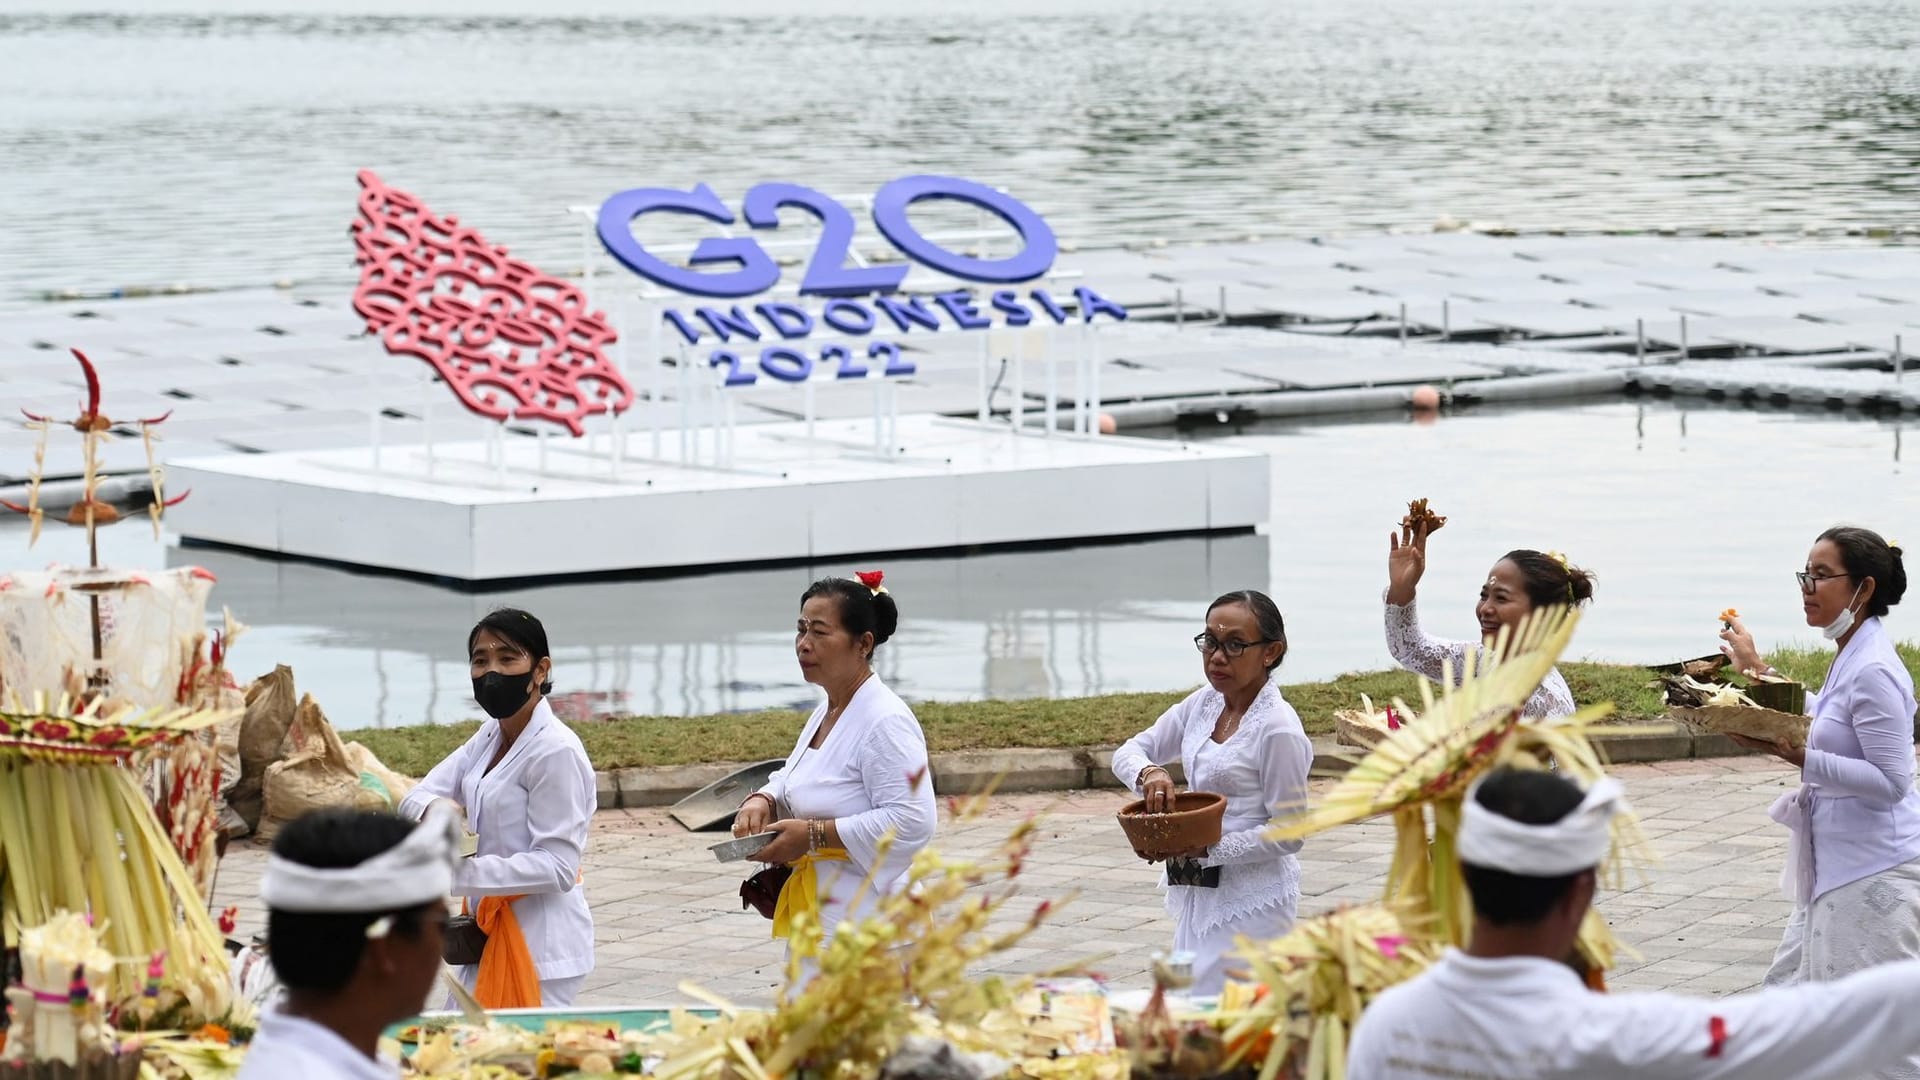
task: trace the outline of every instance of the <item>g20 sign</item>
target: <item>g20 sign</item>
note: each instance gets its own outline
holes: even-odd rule
[[[984,300],[963,289],[926,296],[895,296],[910,267],[903,265],[852,267],[845,265],[856,227],[852,212],[818,190],[790,183],[764,182],[746,192],[738,218],[707,184],[692,189],[636,188],[609,197],[600,208],[596,231],[614,259],[645,279],[693,297],[728,300],[765,294],[780,282],[781,269],[752,237],[709,238],[698,243],[683,267],[651,254],[633,234],[633,222],[650,212],[691,215],[725,226],[742,219],[752,230],[777,230],[781,209],[793,208],[815,215],[821,225],[820,238],[797,289],[802,297],[826,298],[818,309],[786,302],[697,306],[691,314],[670,308],[662,317],[691,345],[710,335],[723,347],[712,351],[710,365],[728,368],[727,386],[750,385],[758,379],[737,350],[768,339],[752,366],[777,381],[800,382],[812,377],[817,357],[789,343],[805,339],[821,326],[851,337],[871,336],[886,318],[902,333],[943,329],[980,330],[993,326],[995,314],[1008,327],[1028,326],[1039,316],[1064,325],[1071,317],[1061,300],[1042,288],[1006,288],[1044,277],[1058,254],[1057,238],[1043,218],[1019,200],[981,184],[955,177],[921,175],[899,178],[883,186],[873,198],[872,221],[888,242],[911,260],[949,277],[994,288]],[[913,203],[943,199],[966,203],[999,217],[1020,236],[1020,251],[1004,258],[982,259],[951,250],[923,235],[907,217]],[[864,378],[876,369],[885,377],[914,373],[895,343],[874,340],[862,356],[840,344],[821,348],[816,362],[834,369],[836,378]],[[1127,311],[1086,286],[1073,289],[1073,306],[1084,323],[1100,315],[1124,321]]]

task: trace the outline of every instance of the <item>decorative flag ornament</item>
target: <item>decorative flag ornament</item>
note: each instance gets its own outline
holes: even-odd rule
[[[116,423],[101,411],[102,389],[97,369],[86,355],[77,348],[69,350],[80,364],[88,393],[77,418],[63,422],[22,409],[30,427],[42,433],[35,450],[35,462],[29,476],[27,505],[0,500],[0,507],[28,517],[31,523],[29,546],[36,542],[45,515],[39,501],[49,431],[56,425],[70,426],[82,436],[83,494],[67,513],[67,524],[93,529],[120,521],[119,509],[98,497],[99,444],[110,435]],[[153,496],[149,509],[157,540],[162,511],[183,502],[188,493],[169,499],[164,495],[164,475],[154,455],[152,428],[171,417],[171,410],[161,416],[134,421],[140,431],[147,453]]]
[[[857,578],[876,596],[887,592],[882,583],[884,579],[884,571],[875,570],[856,573]]]
[[[350,228],[363,274],[354,294],[353,306],[391,354],[415,357],[430,364],[468,410],[494,420],[544,421],[560,425],[578,438],[588,417],[625,411],[635,401],[632,388],[603,352],[617,338],[602,312],[590,311],[584,293],[574,284],[549,276],[450,216],[436,215],[414,196],[388,186],[369,169],[360,172],[359,218]]]

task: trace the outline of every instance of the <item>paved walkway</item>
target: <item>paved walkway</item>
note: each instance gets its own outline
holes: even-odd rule
[[[1773,759],[1739,758],[1622,767],[1615,772],[1627,786],[1660,859],[1647,880],[1601,896],[1600,905],[1622,939],[1643,955],[1622,964],[1612,982],[1619,987],[1723,994],[1758,985],[1790,911],[1777,886],[1787,834],[1766,818],[1766,807],[1795,777]],[[662,1003],[681,999],[675,988],[685,979],[744,1004],[770,1002],[781,973],[781,950],[758,915],[740,910],[737,867],[716,864],[705,848],[724,834],[689,834],[659,810],[602,812],[594,823],[586,881],[598,931],[598,967],[584,987],[581,1004]],[[1160,906],[1153,871],[1132,856],[1111,816],[1124,801],[1117,791],[1083,791],[998,798],[986,818],[955,827],[943,823],[937,842],[956,855],[985,855],[1005,834],[1009,823],[1031,812],[1047,812],[1046,827],[1021,887],[1037,899],[1080,894],[1023,947],[996,957],[988,970],[1026,972],[1084,960],[1120,985],[1145,986],[1147,957],[1171,941],[1171,923]],[[1376,898],[1391,850],[1391,830],[1385,823],[1364,823],[1310,841],[1303,852],[1303,914]],[[221,904],[240,904],[243,933],[260,926],[257,886],[264,850],[241,845],[228,853],[216,891]]]

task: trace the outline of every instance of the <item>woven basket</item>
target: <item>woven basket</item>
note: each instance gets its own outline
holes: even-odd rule
[[[1793,747],[1805,747],[1810,717],[1770,709],[1741,706],[1712,706],[1699,708],[1669,707],[1671,717],[1696,732],[1715,734],[1736,734],[1771,742],[1784,742]]]
[[[1135,800],[1124,807],[1116,817],[1136,853],[1142,859],[1161,860],[1210,846],[1220,840],[1227,801],[1224,795],[1205,792],[1180,792],[1174,796],[1174,809],[1166,813],[1145,813],[1145,800]]]
[[[1367,749],[1372,749],[1391,735],[1383,713],[1370,713],[1356,709],[1344,709],[1334,712],[1336,742],[1343,745]]]

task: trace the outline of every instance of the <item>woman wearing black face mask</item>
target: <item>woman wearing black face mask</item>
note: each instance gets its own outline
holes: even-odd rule
[[[478,838],[477,854],[462,861],[454,885],[488,938],[479,964],[461,967],[462,980],[487,1008],[570,1006],[593,963],[593,923],[580,881],[582,858],[597,797],[593,770],[578,736],[555,716],[545,700],[552,667],[546,634],[538,620],[524,611],[503,608],[486,616],[470,632],[468,646],[475,699],[493,720],[429,773],[401,804],[402,813],[418,819],[435,799],[448,799],[464,809]]]

